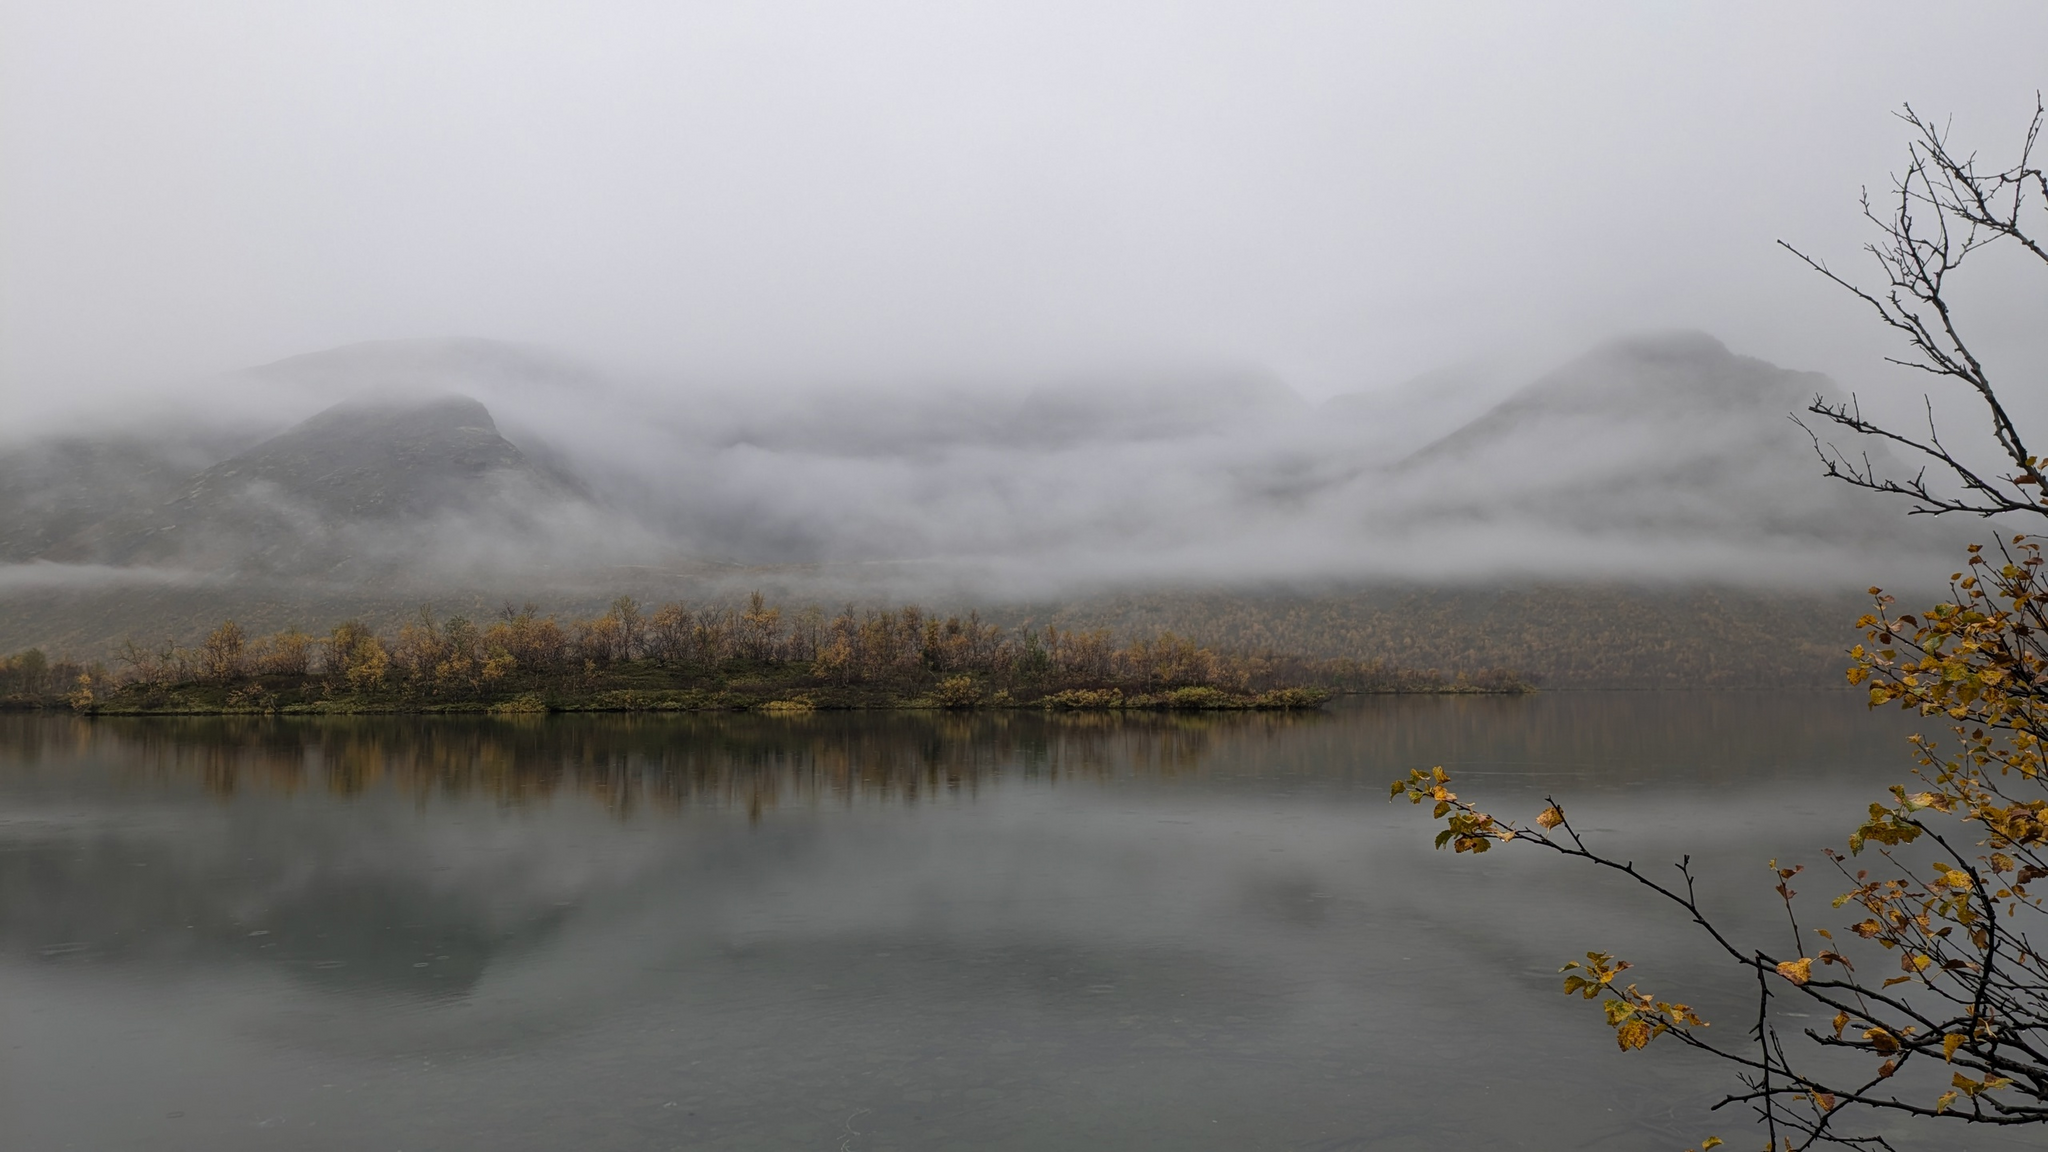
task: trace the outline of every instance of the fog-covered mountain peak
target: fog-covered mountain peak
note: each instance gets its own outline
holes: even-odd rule
[[[1524,386],[1469,423],[1413,454],[1413,460],[1494,450],[1503,441],[1540,443],[1575,452],[1586,448],[1588,438],[1639,453],[1688,456],[1725,453],[1742,441],[1767,442],[1786,464],[1806,464],[1804,454],[1796,450],[1802,437],[1787,418],[1831,383],[1824,375],[1782,368],[1760,359],[1734,354],[1716,337],[1698,331],[1672,331],[1631,336],[1603,343]]]
[[[166,485],[154,497],[131,484],[120,490],[126,502],[96,518],[47,516],[49,528],[19,536],[44,542],[25,558],[69,564],[131,565],[215,572],[255,572],[357,579],[396,569],[417,571],[470,564],[482,545],[517,556],[537,546],[543,553],[599,515],[583,482],[557,465],[535,461],[500,433],[489,409],[469,396],[441,394],[409,399],[390,396],[346,400],[224,459],[175,479],[160,469],[151,475]],[[39,516],[32,493],[14,509],[26,518]],[[94,501],[95,510],[116,501]]]
[[[344,401],[313,415],[288,433],[338,433],[346,435],[397,436],[470,430],[496,434],[498,428],[489,409],[480,401],[457,392],[414,400],[388,396],[360,397]]]
[[[483,494],[483,488],[517,479],[552,495],[581,495],[572,478],[532,464],[520,449],[500,435],[487,407],[464,395],[443,395],[420,400],[360,399],[340,403],[200,474],[178,503],[198,510],[243,496],[252,485],[262,484],[325,514],[377,518],[426,513],[463,505]]]
[[[1673,331],[1630,336],[1605,343],[1553,370],[1503,403],[1509,412],[1598,410],[1609,416],[1626,416],[1632,409],[1719,408],[1732,404],[1745,407],[1767,406],[1787,412],[1827,382],[1821,375],[1783,369],[1763,360],[1734,354],[1716,337],[1698,331]]]

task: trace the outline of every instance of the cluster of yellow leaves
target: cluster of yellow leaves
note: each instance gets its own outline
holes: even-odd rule
[[[1892,787],[1890,803],[1874,803],[1849,840],[1850,856],[1874,847],[1886,854],[1936,832],[1933,816],[1976,827],[1983,854],[1971,860],[1956,856],[1911,869],[1893,859],[1883,879],[1858,870],[1833,906],[1856,905],[1865,915],[1847,931],[1898,955],[1900,972],[1882,985],[1960,983],[1943,993],[1965,1006],[1962,1015],[1925,1033],[1905,1024],[1836,1015],[1835,1038],[1880,1058],[1879,1079],[1889,1078],[1909,1056],[1938,1049],[1949,1064],[1967,1052],[1972,1069],[1994,1067],[2002,1013],[1969,993],[1995,963],[2016,964],[2034,978],[2048,978],[2048,964],[2010,931],[2000,937],[1997,920],[2021,907],[2043,906],[2027,885],[2048,877],[2048,796],[2016,797],[2014,785],[2048,786],[2048,579],[2038,542],[2016,537],[1999,565],[1972,547],[1968,571],[1953,576],[1954,599],[1919,616],[1890,613],[1891,598],[1872,588],[1878,610],[1860,621],[1871,641],[1854,649],[1850,681],[1868,686],[1872,706],[1891,704],[1948,722],[1958,742],[1944,751],[1931,738],[1913,736],[1923,788]],[[1642,1048],[1659,1035],[1705,1024],[1690,1009],[1614,983],[1630,964],[1596,952],[1565,966],[1564,991],[1599,1001],[1623,1051]],[[1544,834],[1566,822],[1562,810],[1547,806],[1529,827],[1497,819],[1456,796],[1442,767],[1394,781],[1391,795],[1432,805],[1432,817],[1443,824],[1436,846],[1476,852],[1520,837],[1555,846]],[[1839,966],[1846,980],[1819,985],[1861,993],[1853,963],[1833,946],[1833,934],[1818,930],[1830,947],[1771,964],[1779,976],[1803,990],[1820,979],[1817,967]],[[1959,1070],[1933,1107],[1939,1112],[2014,1083],[1988,1070],[1978,1080]],[[1837,1097],[1815,1084],[1805,1098],[1823,1114],[1838,1106]],[[1787,884],[1800,868],[1779,868],[1777,891],[1790,909],[1795,894]],[[1958,850],[1945,833],[1937,841],[1947,853]],[[1847,873],[1848,857],[1830,852],[1829,857]]]
[[[2008,1077],[1988,1077],[1983,1080],[1974,1080],[1959,1072],[1952,1076],[1953,1090],[1944,1093],[1937,1099],[1936,1112],[1944,1111],[1955,1103],[1960,1096],[1974,1098],[1984,1093],[2008,1086],[2014,1082]]]
[[[1462,801],[1448,788],[1449,776],[1441,766],[1427,770],[1411,770],[1408,778],[1392,782],[1390,797],[1406,796],[1414,805],[1432,801],[1432,819],[1443,820],[1446,826],[1436,837],[1435,844],[1439,849],[1449,843],[1456,852],[1485,852],[1496,841],[1505,842],[1516,838],[1518,830],[1502,823]],[[1548,808],[1543,817],[1548,817],[1556,810]],[[1553,827],[1555,823],[1545,823],[1544,828]]]
[[[1859,871],[1859,886],[1835,899],[1837,907],[1854,901],[1871,915],[1850,927],[1859,936],[1900,952],[1901,975],[1885,980],[1885,986],[1952,975],[1967,980],[1995,958],[1994,915],[2041,903],[2027,885],[2048,876],[2048,798],[2015,798],[2011,785],[2044,784],[2044,734],[2048,734],[2048,591],[2040,542],[2015,536],[1998,563],[1972,546],[1967,571],[1952,576],[1954,599],[1917,616],[1888,612],[1893,599],[1872,588],[1879,610],[1861,620],[1871,644],[1854,648],[1850,682],[1868,684],[1872,706],[1891,704],[1949,722],[1957,744],[1946,754],[1924,735],[1912,737],[1928,789],[1912,792],[1894,786],[1891,804],[1875,804],[1848,844],[1853,854],[1874,843],[1888,848],[1914,842],[1928,830],[1928,813],[1944,815],[1978,827],[1986,854],[1963,866],[1938,860],[1926,881],[1872,880]],[[1944,1058],[1951,1060],[1961,1046],[1993,1036],[1992,1022],[1973,1013],[1966,1028],[1941,1036]],[[1959,1073],[1937,1109],[2011,1083],[2000,1076],[1973,1081]],[[1899,1049],[1898,1037],[1884,1043],[1864,1033],[1881,1055]]]
[[[1930,741],[1915,738],[1922,761],[1933,773],[1934,789],[1909,796],[1894,788],[1895,805],[1873,807],[1871,824],[1860,835],[1889,845],[1913,838],[1904,818],[1929,808],[1987,824],[2004,846],[2048,846],[2048,825],[2041,820],[2048,801],[2013,802],[1987,786],[1991,772],[2036,782],[2044,770],[2043,734],[2048,732],[2048,697],[2037,686],[2048,682],[2048,578],[2044,578],[2040,544],[2017,536],[2003,563],[1994,567],[1978,546],[1971,546],[1967,572],[1953,574],[1954,602],[1936,605],[1922,616],[1889,613],[1892,598],[1873,588],[1879,610],[1858,620],[1872,642],[1852,649],[1851,683],[1868,683],[1872,706],[1889,704],[1952,721],[1961,744],[1955,756],[1941,757]]]
[[[1614,988],[1614,980],[1633,965],[1626,961],[1617,961],[1608,953],[1588,952],[1584,960],[1570,962],[1559,971],[1568,973],[1562,986],[1566,994],[1577,994],[1588,1000],[1601,999],[1608,1025],[1615,1030],[1618,1047],[1625,1051],[1641,1049],[1663,1033],[1690,1026],[1706,1027],[1708,1023],[1700,1018],[1685,1004],[1659,1001],[1631,984],[1624,989]]]

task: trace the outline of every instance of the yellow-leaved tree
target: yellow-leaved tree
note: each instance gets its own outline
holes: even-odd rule
[[[1937,721],[1949,735],[1913,737],[1914,779],[1870,807],[1825,865],[1838,875],[1831,928],[1796,915],[1778,948],[1732,940],[1698,902],[1689,861],[1667,882],[1601,850],[1554,799],[1524,821],[1496,816],[1457,794],[1443,769],[1417,770],[1391,788],[1441,821],[1437,846],[1478,853],[1503,844],[1551,851],[1624,876],[1657,894],[1702,931],[1711,951],[1755,978],[1759,1003],[1749,1031],[1714,1036],[1691,1007],[1627,983],[1628,962],[1598,951],[1565,965],[1564,992],[1599,1002],[1620,1048],[1633,1051],[1664,1037],[1726,1061],[1739,1084],[1717,1104],[1753,1107],[1772,1152],[1831,1144],[1890,1149],[1874,1123],[1889,1113],[1938,1125],[2048,1125],[2048,938],[2036,943],[2048,872],[2048,578],[2034,528],[2048,513],[2048,461],[2034,454],[1983,362],[1961,334],[1950,277],[1979,249],[1998,249],[2048,269],[2048,180],[2032,158],[2044,124],[2039,98],[2016,163],[1992,170],[1950,144],[1946,130],[1907,109],[1901,115],[1913,134],[1907,163],[1883,209],[1864,207],[1881,236],[1868,246],[1886,282],[1865,289],[1794,249],[1794,255],[1870,307],[1907,347],[1893,362],[1923,371],[1977,401],[1990,437],[1980,450],[1953,449],[1934,432],[1905,434],[1866,418],[1857,406],[1816,400],[1807,410],[1819,429],[1877,438],[1925,465],[1911,475],[1891,475],[1815,433],[1813,442],[1826,474],[1857,487],[1906,497],[1916,514],[1992,516],[1993,541],[1972,548],[1945,601],[1919,613],[1898,611],[1892,598],[1874,587],[1875,610],[1858,622],[1870,641],[1851,650],[1850,681],[1868,689],[1872,706],[1897,706]],[[1793,912],[1797,867],[1777,868],[1776,893]],[[1789,1014],[1828,1021],[1786,1037],[1774,1023]],[[1773,1012],[1773,1001],[1790,998],[1807,1011]]]

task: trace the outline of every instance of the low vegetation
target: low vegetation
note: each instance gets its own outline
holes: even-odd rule
[[[52,664],[34,650],[0,664],[0,700],[15,706],[63,706],[92,713],[689,711],[751,709],[772,712],[891,707],[1173,711],[1314,708],[1337,692],[1523,692],[1531,685],[1506,670],[1449,676],[1354,659],[1239,654],[1204,647],[1167,633],[1120,643],[1108,629],[1002,628],[972,614],[942,618],[912,605],[894,610],[786,611],[757,593],[742,606],[698,609],[674,602],[650,611],[626,596],[595,617],[561,619],[509,604],[488,623],[421,612],[391,635],[350,619],[317,636],[294,629],[254,638],[233,621],[221,623],[195,647],[125,645],[113,667]]]

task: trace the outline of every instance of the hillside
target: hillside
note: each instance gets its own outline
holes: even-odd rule
[[[541,509],[590,503],[590,494],[575,476],[535,462],[499,433],[489,411],[473,398],[445,396],[426,400],[355,401],[337,405],[247,449],[172,481],[180,457],[147,451],[132,442],[75,446],[65,454],[72,471],[21,486],[7,520],[32,526],[12,533],[20,557],[56,563],[180,569],[249,574],[361,577],[403,560],[398,544],[434,525],[471,532],[500,526]],[[25,510],[36,501],[51,503],[51,493],[69,493],[65,517],[33,517]],[[13,455],[15,472],[25,472],[26,451]]]
[[[1402,585],[1264,593],[1160,592],[1114,596],[1037,609],[1038,616],[1062,627],[1108,627],[1124,634],[1170,631],[1198,643],[1239,651],[1297,652],[1305,656],[1370,658],[1405,667],[1453,672],[1505,667],[1533,676],[1545,688],[1631,689],[1841,687],[1847,648],[1860,639],[1852,624],[1870,605],[1862,593],[1776,592],[1728,587],[1547,584],[1530,587]]]
[[[190,477],[243,446],[248,438],[218,429],[161,427],[147,435],[132,433],[104,436],[64,434],[0,449],[0,563],[20,563],[51,555],[100,524],[172,501]]]
[[[1386,480],[1404,517],[1552,528],[1563,534],[1601,539],[1682,540],[1693,550],[1709,542],[1751,545],[1763,560],[1767,549],[1828,547],[1863,552],[1942,546],[1947,534],[1924,523],[1907,526],[1899,504],[1824,478],[1806,432],[1793,419],[1816,395],[1835,391],[1828,378],[1737,355],[1705,333],[1676,332],[1627,338],[1603,345],[1538,378],[1465,425],[1409,453]],[[1881,446],[1870,446],[1871,458],[1880,468],[1896,465]]]

